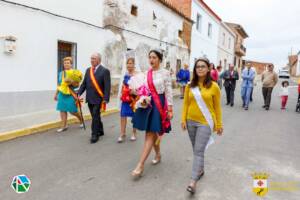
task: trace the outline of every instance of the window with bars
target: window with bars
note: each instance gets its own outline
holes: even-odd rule
[[[58,75],[63,69],[63,59],[66,57],[72,57],[73,61],[73,68],[76,69],[77,67],[77,44],[75,43],[60,41],[58,41],[58,45],[57,52],[58,53],[57,60],[57,69]]]

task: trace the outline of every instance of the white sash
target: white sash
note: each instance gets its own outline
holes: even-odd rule
[[[203,114],[205,118],[208,123],[212,133],[214,132],[214,122],[212,118],[212,116],[207,106],[202,97],[201,92],[199,88],[200,87],[194,87],[196,88],[191,88],[191,90],[193,94],[199,108]],[[212,144],[215,142],[213,137],[211,135],[210,138],[207,144],[206,149]]]

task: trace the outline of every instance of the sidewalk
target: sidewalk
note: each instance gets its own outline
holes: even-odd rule
[[[46,131],[54,128],[58,128],[60,125],[60,120],[59,113],[55,109],[49,110],[45,110],[38,112],[30,113],[2,118],[0,118],[0,142],[22,136],[29,135],[35,133]],[[107,112],[101,114],[104,116],[113,113],[118,112],[119,109],[117,97],[113,97],[107,107]],[[88,104],[84,104],[83,111],[84,118],[87,120],[91,119],[87,105]],[[69,115],[69,124],[74,124],[78,122],[74,117]],[[173,89],[174,97],[180,94],[179,89]]]

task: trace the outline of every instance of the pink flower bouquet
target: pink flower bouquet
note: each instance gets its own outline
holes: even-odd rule
[[[135,107],[137,108],[135,109],[140,108],[148,108],[146,107],[151,106],[151,95],[150,91],[147,87],[146,85],[143,85],[139,87],[137,91],[137,95],[139,96],[139,100],[137,101]]]

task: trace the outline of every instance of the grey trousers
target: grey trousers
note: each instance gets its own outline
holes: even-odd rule
[[[205,149],[211,135],[211,130],[209,126],[200,124],[200,123],[194,121],[188,120],[187,123],[187,127],[190,139],[192,144],[194,157],[193,155],[192,179],[196,181],[200,180],[199,179],[199,176],[204,169],[204,157]]]

